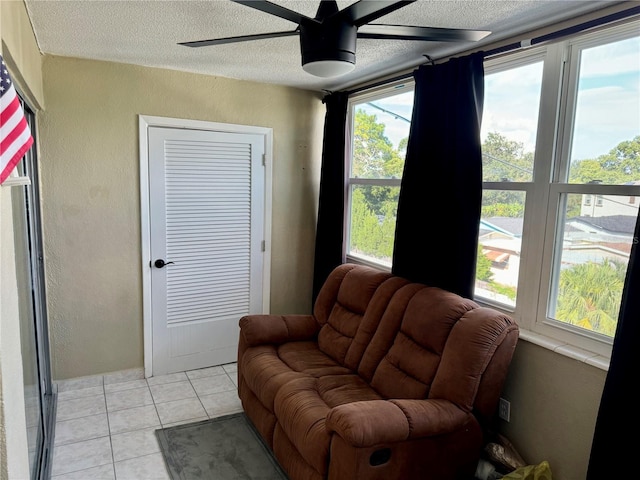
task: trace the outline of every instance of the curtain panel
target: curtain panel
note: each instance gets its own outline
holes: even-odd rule
[[[634,463],[638,442],[634,436],[640,426],[636,410],[638,401],[633,388],[637,381],[640,357],[640,214],[635,225],[634,241],[630,255],[610,363],[598,412],[588,469],[587,480],[638,478],[640,470]],[[623,435],[626,431],[632,436]]]
[[[315,301],[320,289],[331,271],[343,262],[344,201],[345,149],[347,107],[348,103],[348,92],[336,92],[327,96],[323,101],[326,105],[319,199],[315,246],[312,307]]]
[[[469,298],[473,296],[482,192],[482,161],[480,132],[484,95],[484,78],[483,51],[465,57],[455,58],[443,64],[422,66],[414,72],[415,84],[414,106],[398,206],[393,257],[393,273],[413,281],[439,287]]]

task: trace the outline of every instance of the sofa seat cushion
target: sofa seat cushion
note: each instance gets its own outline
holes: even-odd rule
[[[317,342],[293,342],[281,345],[278,349],[278,355],[287,366],[292,370],[299,372],[303,372],[313,377],[319,377],[327,375],[345,374],[352,373],[349,369],[341,365],[335,360],[320,350]]]
[[[275,345],[263,345],[246,349],[244,353],[242,362],[243,366],[243,378],[249,388],[267,410],[274,412],[274,398],[281,386],[294,379],[306,376],[306,374],[293,370],[278,356],[278,347]]]
[[[274,399],[277,392],[283,385],[292,380],[302,377],[317,377],[326,375],[347,374],[352,372],[340,365],[334,360],[319,350],[316,342],[308,341],[286,343],[282,345],[263,345],[247,348],[243,356],[243,377],[249,388],[268,410],[274,412]]]
[[[282,386],[276,395],[274,406],[279,425],[306,462],[322,475],[326,475],[329,462],[329,452],[331,440],[331,435],[325,427],[325,420],[329,412],[333,407],[357,401],[380,400],[381,396],[356,374],[343,374],[318,377],[307,377],[294,379]]]

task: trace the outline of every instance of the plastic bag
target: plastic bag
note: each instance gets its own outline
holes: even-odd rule
[[[503,474],[511,472],[518,468],[526,466],[527,464],[522,458],[508,439],[498,434],[497,438],[497,442],[492,442],[487,444],[484,449],[484,453],[488,458],[496,467]]]
[[[537,465],[529,465],[518,468],[502,477],[503,480],[552,480],[552,475],[549,463],[546,460]]]

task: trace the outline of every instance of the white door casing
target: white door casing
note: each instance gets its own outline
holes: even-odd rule
[[[140,116],[142,245],[145,371],[147,377],[236,361],[239,319],[243,314],[267,312],[269,303],[271,166],[272,129],[155,117]],[[167,262],[164,267],[155,266],[157,260]]]

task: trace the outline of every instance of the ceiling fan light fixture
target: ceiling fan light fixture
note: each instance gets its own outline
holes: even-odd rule
[[[302,22],[300,26],[300,43],[302,55],[302,66],[304,71],[318,77],[334,77],[346,74],[354,70],[356,59],[355,53],[356,49],[357,27],[342,21],[333,21],[319,24],[308,22]],[[330,6],[328,2],[321,2],[321,8],[325,5]]]
[[[343,60],[319,60],[306,63],[303,66],[304,71],[312,75],[319,77],[334,77],[344,75],[354,70],[356,64]]]
[[[302,67],[305,72],[318,77],[334,77],[344,75],[354,70],[356,61],[356,38],[373,39],[430,41],[478,41],[492,32],[416,26],[378,24],[370,23],[377,19],[417,1],[418,0],[357,0],[340,11],[336,0],[320,0],[316,17],[312,18],[279,5],[271,0],[231,0],[231,1],[297,24],[296,30],[254,34],[179,43],[190,47],[199,47],[255,40],[261,40],[299,35],[302,58]]]

